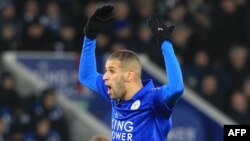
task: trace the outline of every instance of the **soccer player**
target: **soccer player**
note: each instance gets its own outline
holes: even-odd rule
[[[158,87],[154,87],[152,80],[141,80],[141,75],[142,69],[140,61],[134,52],[127,50],[123,50],[112,53],[110,57],[107,60],[105,66],[105,72],[103,75],[97,72],[95,55],[96,39],[99,32],[104,25],[112,21],[112,13],[114,6],[106,5],[96,10],[94,14],[89,19],[87,24],[84,29],[85,35],[83,47],[80,61],[79,72],[79,79],[81,83],[96,92],[112,105],[112,141],[165,141],[168,133],[172,125],[171,116],[173,109],[184,90],[184,86],[180,67],[174,52],[172,43],[170,39],[171,34],[174,28],[173,26],[167,26],[160,21],[156,16],[152,15],[148,20],[148,24],[152,31],[153,36],[159,40],[164,58],[166,69],[168,83]]]

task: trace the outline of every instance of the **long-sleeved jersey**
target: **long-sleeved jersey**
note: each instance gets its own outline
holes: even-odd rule
[[[85,37],[80,61],[79,74],[79,79],[82,84],[93,90],[101,96],[107,101],[111,103],[112,109],[112,141],[165,141],[168,133],[172,126],[171,114],[176,103],[180,97],[183,93],[184,87],[181,70],[173,49],[172,43],[168,41],[164,41],[161,46],[162,51],[166,67],[167,79],[168,83],[164,85],[159,87],[155,87],[152,80],[142,80],[143,86],[130,100],[118,102],[117,104],[117,100],[111,100],[107,92],[107,87],[104,82],[103,75],[97,72],[96,65],[95,54],[96,40],[91,40]]]

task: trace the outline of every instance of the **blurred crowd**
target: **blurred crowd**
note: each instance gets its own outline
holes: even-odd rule
[[[115,6],[115,10],[114,15],[115,21],[101,32],[97,39],[97,54],[103,54],[117,50],[124,49],[129,49],[141,53],[147,54],[153,62],[164,68],[164,64],[161,50],[153,39],[149,28],[146,23],[148,16],[153,13],[160,13],[163,19],[167,25],[175,24],[176,28],[173,37],[174,48],[181,65],[183,72],[185,84],[196,91],[199,95],[206,99],[235,120],[240,123],[250,123],[250,70],[249,60],[250,38],[250,5],[248,0],[117,0],[113,1],[101,0],[45,0],[41,1],[35,0],[0,0],[0,51],[15,50],[49,51],[62,52],[72,51],[77,53],[81,52],[83,37],[83,29],[89,16],[91,16],[96,8],[108,2],[112,2]]]
[[[47,89],[42,92],[39,96],[21,97],[16,88],[15,83],[16,82],[14,77],[11,73],[7,72],[2,72],[0,80],[0,137],[0,141],[69,141],[69,135],[67,123],[65,119],[63,111],[57,103],[56,96],[56,92],[52,89]]]

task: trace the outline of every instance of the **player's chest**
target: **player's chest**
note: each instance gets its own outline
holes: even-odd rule
[[[149,124],[154,121],[151,111],[150,107],[146,107],[148,108],[141,108],[134,110],[119,110],[113,109],[112,116],[112,139],[116,141],[133,141],[133,140],[138,133],[143,132],[144,128],[152,124]]]
[[[124,131],[122,130],[129,131],[127,130],[133,128],[136,126],[138,126],[146,122],[148,122],[154,118],[154,114],[152,109],[152,105],[149,104],[151,103],[143,103],[136,101],[124,108],[113,108],[112,111],[112,129],[117,130]]]

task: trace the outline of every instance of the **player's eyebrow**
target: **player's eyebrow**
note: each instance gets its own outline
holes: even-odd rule
[[[106,69],[104,70],[110,69],[114,69],[118,68],[113,66],[109,66],[104,68]]]
[[[115,66],[106,66],[109,68],[115,68]]]

